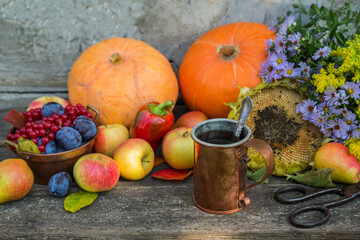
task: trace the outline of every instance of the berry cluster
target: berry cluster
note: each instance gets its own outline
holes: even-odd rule
[[[90,120],[94,117],[89,113],[83,105],[79,104],[75,106],[70,104],[63,108],[59,103],[51,102],[46,104],[41,108],[32,109],[28,111],[24,111],[23,115],[26,119],[26,125],[20,129],[15,129],[15,132],[7,134],[7,139],[17,144],[17,142],[20,136],[24,139],[29,139],[37,145],[41,153],[52,153],[56,152],[56,145],[54,141],[57,133],[65,127],[71,127],[76,119],[80,116],[84,116]]]

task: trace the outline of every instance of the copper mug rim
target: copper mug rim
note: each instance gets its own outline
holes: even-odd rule
[[[237,147],[241,145],[247,141],[250,137],[252,133],[250,127],[245,124],[243,126],[243,131],[246,132],[246,136],[241,138],[239,141],[233,143],[225,144],[216,144],[207,142],[200,139],[196,136],[198,130],[203,126],[210,123],[222,121],[223,122],[228,122],[233,123],[236,127],[237,122],[236,120],[224,118],[215,118],[207,120],[206,120],[197,124],[197,125],[192,128],[191,132],[191,136],[196,143],[206,146],[210,147],[225,148],[230,148]],[[220,128],[218,129],[215,130],[224,130]]]

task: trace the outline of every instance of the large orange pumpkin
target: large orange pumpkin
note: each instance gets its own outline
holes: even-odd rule
[[[262,82],[258,75],[263,61],[267,60],[265,40],[273,37],[273,32],[269,30],[267,25],[256,23],[241,22],[243,23],[234,23],[220,26],[206,33],[193,43],[185,54],[179,70],[179,80],[181,95],[187,106],[192,110],[197,110],[202,112],[211,118],[220,117],[226,117],[230,108],[223,103],[235,102],[239,93],[239,88],[236,86],[252,88]]]
[[[176,102],[178,95],[178,83],[176,77],[168,60],[158,51],[144,42],[139,40],[123,38],[112,38],[96,44],[84,51],[74,64],[69,75],[68,82],[69,99],[72,104],[80,103],[84,105],[90,104],[100,111],[98,124],[109,124],[120,123],[129,128],[134,120],[139,109],[146,103],[155,101],[159,102],[163,102],[170,99]]]

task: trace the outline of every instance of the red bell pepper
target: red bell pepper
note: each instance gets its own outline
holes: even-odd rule
[[[160,104],[156,102],[152,102],[142,107],[138,113],[133,123],[130,128],[130,138],[140,138],[146,140],[150,144],[154,152],[161,142],[163,136],[169,131],[172,126],[174,122],[174,116],[172,112],[172,108],[174,104],[172,100],[169,100]]]

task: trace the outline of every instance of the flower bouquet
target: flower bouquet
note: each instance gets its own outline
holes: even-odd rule
[[[309,135],[304,139],[309,141],[308,145],[298,141],[294,143],[300,147],[296,151],[300,149],[307,149],[306,156],[307,161],[299,160],[295,153],[292,149],[293,158],[285,164],[281,159],[288,151],[286,147],[286,142],[270,144],[273,148],[276,156],[276,165],[275,175],[288,176],[310,168],[313,156],[323,140],[330,141],[336,141],[348,146],[350,153],[360,159],[360,109],[359,105],[360,89],[360,34],[360,14],[352,9],[350,4],[346,4],[338,9],[328,8],[314,4],[307,9],[301,5],[294,5],[294,10],[287,12],[283,17],[277,17],[270,28],[277,35],[266,43],[268,55],[267,60],[263,63],[260,73],[263,83],[252,89],[241,88],[237,103],[229,103],[232,110],[229,114],[229,118],[236,118],[242,99],[247,96],[263,95],[267,89],[277,89],[278,95],[274,94],[262,102],[274,101],[278,108],[282,107],[288,115],[288,120],[276,127],[282,131],[297,118],[302,118],[301,122],[297,122],[302,127],[291,127],[292,131],[301,136],[298,132],[300,128],[305,128]],[[276,99],[281,97],[287,89],[296,90],[303,98],[297,97],[295,102],[287,101],[289,106],[281,100],[276,103]],[[249,167],[256,170],[264,166],[258,154],[252,154]],[[273,141],[277,133],[272,131],[270,139],[264,139],[268,142]],[[258,121],[261,111],[254,118],[254,122]],[[273,113],[273,118],[270,123],[279,118]],[[278,146],[282,144],[281,152],[276,152]],[[291,111],[296,111],[297,116],[292,115]]]

